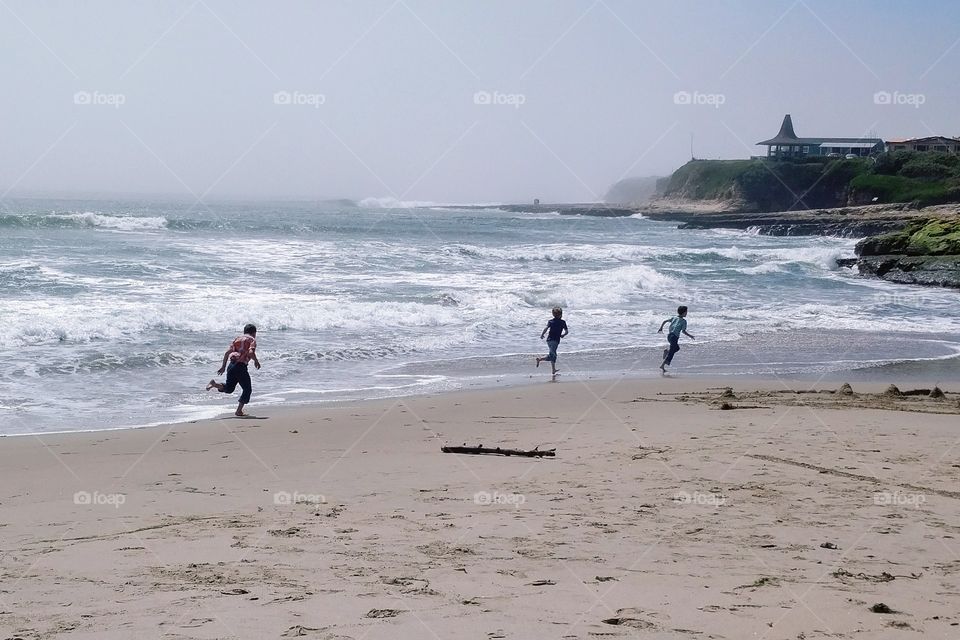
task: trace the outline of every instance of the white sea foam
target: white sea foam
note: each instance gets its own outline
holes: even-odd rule
[[[775,263],[765,263],[750,267],[740,268],[734,269],[739,272],[750,275],[768,274],[782,272],[783,270],[781,266]]]
[[[82,226],[95,227],[125,231],[161,230],[167,227],[168,222],[166,218],[161,216],[153,217],[123,216],[107,215],[88,211],[88,212],[64,214],[57,214],[53,217],[74,221]]]
[[[170,207],[126,205],[90,212],[82,202],[66,212],[53,202],[0,221],[15,231],[0,249],[0,308],[3,402],[36,429],[67,428],[79,415],[83,426],[178,419],[197,406],[200,413],[219,412],[225,399],[200,392],[227,341],[248,321],[258,324],[264,369],[255,373],[255,403],[282,396],[285,388],[324,390],[323,398],[360,397],[367,393],[408,393],[424,387],[388,390],[395,383],[374,378],[380,371],[446,376],[444,384],[466,385],[529,374],[530,354],[542,352],[539,334],[553,304],[563,305],[572,333],[561,348],[571,374],[582,362],[603,363],[615,372],[624,346],[657,353],[664,339],[655,329],[682,304],[690,305],[690,329],[698,338],[683,358],[684,367],[707,361],[721,339],[727,341],[721,350],[761,347],[770,363],[804,359],[795,352],[809,344],[815,357],[829,362],[835,345],[856,344],[859,360],[938,355],[946,350],[919,344],[933,334],[952,341],[960,332],[960,309],[952,292],[898,286],[832,268],[837,255],[851,255],[854,241],[823,238],[781,238],[677,229],[638,219],[628,226],[597,218],[564,232],[553,215],[427,212],[436,237],[402,215],[339,206],[321,210],[278,204],[224,209],[224,226],[207,225],[207,214],[180,212],[166,220]],[[381,208],[437,204],[381,200],[364,205]],[[889,339],[891,328],[912,339]],[[722,372],[731,362],[714,354]]]
[[[113,300],[109,306],[100,305],[98,297],[85,296],[67,301],[43,300],[25,301],[16,308],[0,308],[0,322],[6,329],[0,336],[0,346],[11,347],[49,343],[84,343],[97,340],[120,341],[139,340],[155,331],[225,334],[233,333],[252,318],[265,331],[327,331],[335,329],[373,332],[385,321],[392,327],[439,327],[463,323],[455,307],[391,301],[375,302],[356,302],[313,296],[272,293],[268,291],[249,291],[249,301],[241,305],[227,292],[203,289],[191,294],[184,290],[177,294],[173,305],[165,295],[148,301],[130,298]]]
[[[640,292],[655,293],[663,293],[675,289],[679,283],[675,278],[661,273],[651,267],[644,265],[632,265],[584,274],[574,279],[564,279],[558,284],[541,291],[530,292],[523,297],[530,306],[541,307],[557,305],[578,308],[587,308],[621,304]]]
[[[534,246],[526,245],[510,245],[498,247],[464,244],[453,245],[446,249],[447,253],[456,253],[468,257],[507,261],[529,262],[534,261],[561,262],[594,261],[617,261],[632,262],[663,253],[661,249],[646,246],[609,243],[610,244],[562,244],[554,243]]]
[[[370,197],[362,199],[357,203],[360,207],[372,209],[401,209],[422,208],[455,209],[465,207],[473,208],[484,207],[494,208],[500,206],[501,203],[488,202],[482,203],[457,203],[410,200],[401,200],[395,197],[388,196],[386,197]]]
[[[387,196],[389,197],[370,197],[362,199],[358,203],[359,207],[374,209],[405,209],[434,206],[439,206],[438,203],[427,201],[403,201],[396,198]]]

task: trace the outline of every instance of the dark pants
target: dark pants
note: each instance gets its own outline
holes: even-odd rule
[[[226,373],[226,379],[225,383],[220,391],[224,393],[233,393],[238,385],[242,388],[243,392],[239,400],[240,403],[245,404],[250,402],[252,390],[252,382],[249,373],[247,364],[235,362],[229,364]]]
[[[665,359],[665,364],[670,365],[674,356],[680,349],[679,342],[679,335],[668,335],[669,348]]]
[[[547,345],[549,350],[548,354],[544,360],[554,363],[557,361],[557,349],[559,345],[559,340],[547,340]]]

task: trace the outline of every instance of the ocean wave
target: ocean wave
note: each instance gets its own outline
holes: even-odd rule
[[[273,295],[268,291],[248,291],[249,304],[241,307],[229,293],[222,290],[198,290],[189,295],[183,290],[173,298],[176,302],[158,298],[147,303],[134,299],[114,299],[110,305],[97,304],[99,300],[88,296],[61,300],[41,299],[23,302],[15,309],[0,309],[0,322],[6,329],[0,336],[0,347],[66,343],[87,343],[100,340],[127,342],[139,340],[145,334],[175,332],[230,334],[252,320],[264,331],[283,331],[288,330],[318,332],[336,329],[373,334],[386,322],[392,329],[440,327],[463,324],[460,312],[453,306],[390,301],[378,302],[347,301],[304,295]]]
[[[829,270],[836,270],[836,259],[851,252],[853,246],[797,247],[779,247],[743,249],[736,246],[726,247],[672,248],[617,243],[601,244],[573,244],[511,245],[495,247],[462,243],[445,247],[442,251],[455,257],[527,263],[540,261],[565,263],[588,262],[606,262],[635,263],[639,261],[652,260],[698,264],[732,261],[742,263],[770,264],[805,263]]]
[[[743,249],[736,247],[684,248],[665,254],[660,254],[661,257],[672,256],[676,261],[685,262],[706,261],[704,262],[719,261],[753,262],[759,265],[775,264],[780,266],[793,263],[811,265],[830,271],[837,269],[836,259],[852,253],[853,244],[845,245],[802,247],[776,247]]]
[[[748,275],[759,275],[783,272],[783,268],[779,264],[773,263],[763,263],[751,267],[739,268],[733,269],[736,271]]]
[[[166,218],[161,216],[153,217],[121,216],[113,216],[92,212],[82,212],[84,213],[62,214],[60,217],[78,222],[81,226],[96,227],[128,231],[151,230],[158,230],[166,228],[168,222]]]
[[[527,292],[522,295],[523,300],[528,304],[535,307],[548,307],[556,305],[564,307],[585,308],[620,304],[627,301],[639,292],[660,293],[680,288],[680,281],[653,268],[645,265],[631,265],[606,270],[578,274],[576,277],[562,279],[562,283],[541,291]]]
[[[376,209],[405,209],[420,208],[436,206],[446,206],[439,203],[428,201],[403,201],[393,197],[370,197],[360,200],[358,204],[361,208]]]
[[[502,205],[499,203],[490,202],[478,203],[458,203],[427,201],[407,200],[401,200],[395,197],[388,196],[386,197],[370,197],[362,199],[357,203],[359,207],[370,209],[401,209],[428,208],[452,210],[463,208],[468,208],[472,209],[481,208],[495,208]]]
[[[0,227],[19,228],[99,228],[122,231],[139,231],[160,230],[167,227],[168,221],[165,217],[159,216],[148,217],[144,216],[109,215],[96,212],[86,211],[87,212],[42,214],[10,214],[0,215]]]
[[[620,262],[632,262],[660,254],[662,250],[657,248],[638,245],[612,244],[546,244],[533,246],[529,245],[511,245],[503,247],[491,247],[479,245],[457,244],[444,248],[446,253],[469,258],[489,259],[505,261],[526,262],[542,261],[549,262],[611,261]]]

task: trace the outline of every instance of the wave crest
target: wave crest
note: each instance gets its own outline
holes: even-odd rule
[[[0,215],[0,228],[99,228],[122,231],[140,231],[161,230],[167,228],[168,220],[161,216],[150,217],[142,216],[106,215],[101,213],[89,211],[85,212],[44,214],[14,214]]]

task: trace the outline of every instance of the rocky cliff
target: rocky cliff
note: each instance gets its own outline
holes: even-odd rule
[[[903,230],[867,238],[858,243],[856,248],[858,270],[862,273],[871,274],[892,282],[960,288],[960,216],[928,219],[912,222]]]
[[[960,155],[937,152],[898,151],[869,158],[853,158],[807,157],[794,160],[774,161],[762,159],[738,160],[692,160],[675,171],[663,187],[663,198],[693,202],[707,200],[728,202],[739,211],[756,213],[824,209],[870,204],[910,203],[914,208],[960,201]]]

